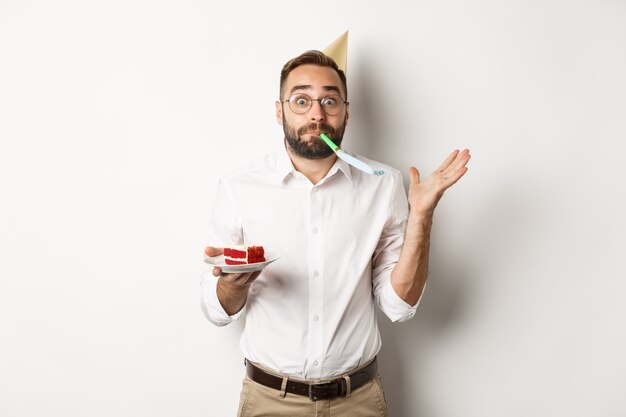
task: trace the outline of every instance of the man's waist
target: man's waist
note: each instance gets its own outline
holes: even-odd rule
[[[334,366],[330,363],[318,364],[314,367],[320,368],[320,373],[308,371],[306,367],[298,366],[294,366],[276,367],[248,357],[244,358],[244,363],[250,363],[267,373],[280,377],[287,377],[292,380],[304,383],[322,383],[339,378],[350,373],[364,368],[376,360],[376,354],[364,360],[357,360],[353,366],[347,363],[339,366]]]
[[[355,369],[332,378],[316,380],[307,380],[294,377],[268,369],[262,365],[245,360],[246,370],[247,376],[252,380],[258,383],[274,389],[295,394],[309,397],[312,401],[316,401],[320,399],[328,399],[340,396],[349,396],[352,390],[357,389],[369,382],[378,374],[377,360],[375,356],[373,359]]]

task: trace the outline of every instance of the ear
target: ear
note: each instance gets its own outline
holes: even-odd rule
[[[348,102],[346,103],[345,104],[345,120],[344,122],[347,127],[349,116],[349,109],[350,103]]]
[[[278,124],[281,126],[283,125],[283,119],[282,108],[282,104],[278,101],[276,101],[275,104],[275,111]]]

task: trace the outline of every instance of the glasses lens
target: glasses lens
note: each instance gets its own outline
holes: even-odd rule
[[[291,97],[289,101],[289,105],[291,109],[294,113],[301,114],[306,113],[310,109],[312,101],[311,97],[305,94],[296,94]]]
[[[324,110],[328,115],[335,115],[339,114],[342,110],[343,106],[343,100],[339,97],[335,95],[331,95],[320,99],[320,103]]]

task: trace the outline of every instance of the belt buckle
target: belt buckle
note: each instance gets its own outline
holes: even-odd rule
[[[334,392],[338,396],[346,396],[347,386],[345,383],[345,380],[336,380],[331,382],[316,384],[309,384],[309,397],[311,401],[316,401],[323,398],[317,397],[314,391],[314,388],[326,389],[330,388],[334,386],[335,390],[330,392]]]

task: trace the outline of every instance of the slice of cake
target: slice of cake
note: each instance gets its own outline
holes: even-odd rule
[[[264,249],[262,246],[248,245],[237,245],[233,246],[224,247],[224,257],[226,265],[241,265],[261,262],[265,262]]]

